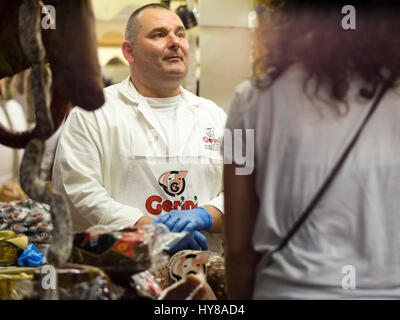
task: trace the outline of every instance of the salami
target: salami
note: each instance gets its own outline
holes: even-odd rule
[[[217,300],[212,290],[205,280],[203,276],[199,275],[189,274],[182,279],[166,289],[163,292],[158,299],[161,300]]]

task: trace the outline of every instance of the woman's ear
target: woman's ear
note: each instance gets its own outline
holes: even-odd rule
[[[122,44],[122,51],[125,59],[130,63],[134,63],[133,46],[131,42],[127,40],[124,40]]]

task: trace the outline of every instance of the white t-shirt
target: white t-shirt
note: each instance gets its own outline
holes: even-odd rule
[[[145,99],[155,115],[169,145],[174,146],[175,145],[174,140],[176,140],[178,132],[177,129],[177,109],[181,107],[185,107],[184,101],[180,95],[172,97],[166,98],[153,98],[145,97]],[[176,150],[170,150],[174,153]]]
[[[274,255],[272,264],[265,269],[265,261],[269,252],[277,246],[314,196],[354,134],[373,102],[362,98],[358,94],[360,85],[354,82],[348,93],[349,111],[344,115],[338,115],[332,107],[318,99],[311,99],[304,93],[303,86],[304,73],[301,68],[294,67],[281,76],[268,90],[258,90],[247,81],[238,87],[227,123],[228,128],[255,129],[255,162],[257,195],[260,200],[260,207],[253,237],[254,248],[263,256],[257,267],[253,297],[257,299],[313,299],[400,298],[400,129],[400,94],[392,90],[386,93],[331,187],[298,232],[284,249]],[[326,99],[326,92],[322,88],[321,97]]]
[[[16,152],[14,149],[5,146],[0,144],[0,186],[5,182],[14,178],[17,178],[14,166],[16,161],[17,162],[18,169],[23,155],[23,150],[21,149]],[[13,100],[9,100],[5,102],[3,102],[10,118],[12,123],[13,129],[16,131],[23,131],[27,130],[27,123],[25,115],[23,110],[20,104]],[[0,107],[0,122],[5,128],[10,129],[10,125],[3,107]]]

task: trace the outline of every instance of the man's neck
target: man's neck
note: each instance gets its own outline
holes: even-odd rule
[[[171,87],[169,86],[157,86],[153,88],[150,87],[143,84],[143,82],[139,81],[131,76],[130,79],[136,89],[142,96],[152,98],[165,98],[172,97],[176,96],[180,94],[180,83]]]

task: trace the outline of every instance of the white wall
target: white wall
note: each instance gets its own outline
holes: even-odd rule
[[[207,98],[212,100],[228,112],[235,88],[239,83],[249,78],[251,74],[251,59],[252,53],[253,33],[252,29],[248,28],[248,16],[253,7],[253,0],[199,0],[199,10],[200,14],[199,25],[200,55],[200,96]]]

